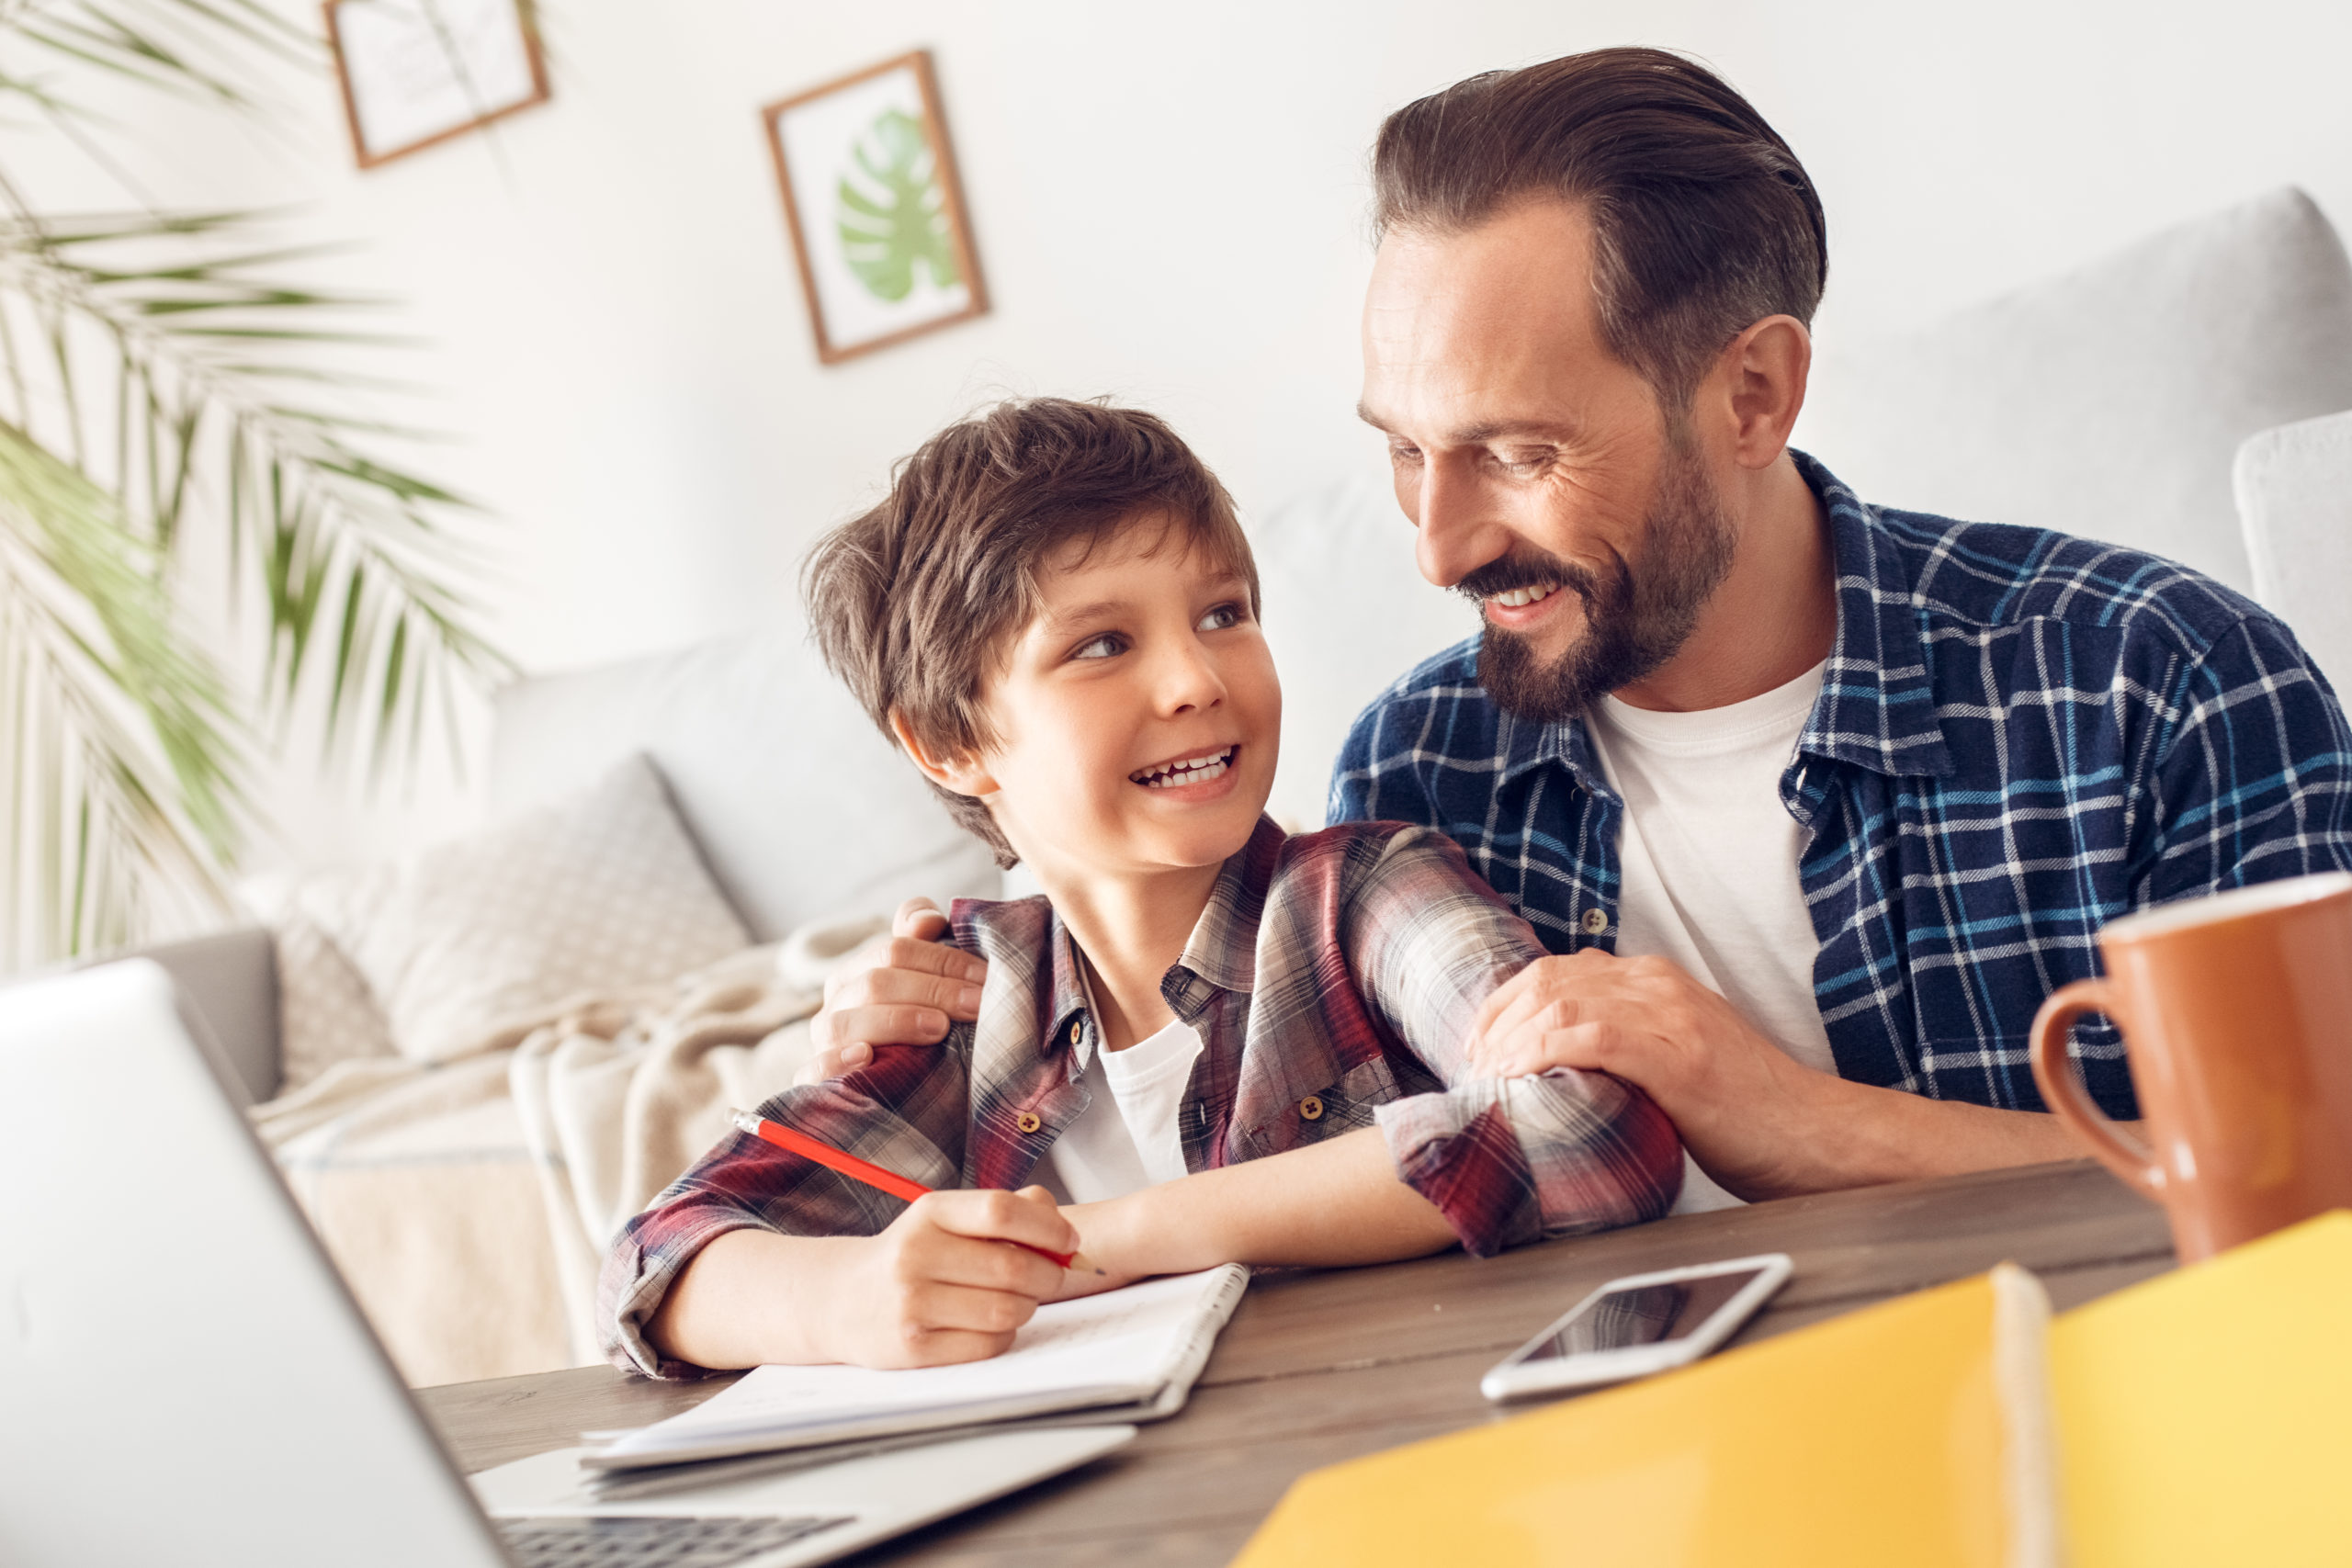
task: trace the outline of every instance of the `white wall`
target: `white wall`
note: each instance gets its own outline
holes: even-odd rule
[[[1834,267],[1822,333],[1867,333],[1920,320],[2281,182],[2301,182],[2341,223],[2352,220],[2352,8],[2336,0],[2256,0],[2223,10],[2187,0],[1994,0],[1956,10],[1849,0],[1669,0],[1230,3],[1151,7],[1033,0],[823,6],[762,0],[540,0],[555,59],[555,101],[503,127],[362,175],[352,169],[330,85],[294,88],[290,137],[154,124],[135,162],[162,201],[311,202],[316,229],[369,242],[350,272],[407,294],[443,399],[430,414],[467,439],[440,467],[503,517],[494,629],[528,670],[609,660],[793,615],[790,578],[809,539],[878,491],[889,463],[938,423],[995,392],[1116,393],[1168,413],[1254,510],[1377,463],[1377,445],[1354,424],[1356,301],[1366,268],[1364,150],[1383,112],[1465,73],[1610,42],[1655,42],[1700,53],[1755,99],[1813,169],[1829,210]],[[759,105],[916,45],[933,48],[995,311],[990,317],[831,369],[816,365],[757,115]],[[293,768],[270,784],[278,838],[256,848],[255,863],[348,858],[462,820],[471,806],[444,785],[367,810],[319,791]]]

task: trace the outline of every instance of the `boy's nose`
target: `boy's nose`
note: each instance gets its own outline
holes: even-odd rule
[[[1172,716],[1188,710],[1211,708],[1221,704],[1225,694],[1224,684],[1211,662],[1196,646],[1171,651],[1161,665],[1159,682],[1159,702],[1163,712]]]

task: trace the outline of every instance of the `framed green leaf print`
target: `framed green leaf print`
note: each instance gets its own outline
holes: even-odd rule
[[[985,312],[988,308],[928,51],[918,50],[766,107],[763,113],[820,361],[830,365]]]

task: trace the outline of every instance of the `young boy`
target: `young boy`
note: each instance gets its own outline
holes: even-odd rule
[[[779,1094],[762,1113],[940,1190],[907,1205],[744,1134],[733,1134],[623,1230],[604,1269],[599,1317],[614,1360],[655,1377],[764,1363],[941,1364],[998,1354],[1043,1300],[1224,1262],[1335,1267],[1419,1256],[1458,1241],[1473,1253],[1659,1216],[1676,1196],[1682,1157],[1672,1126],[1646,1098],[1614,1077],[1564,1069],[1508,1080],[1474,1077],[1462,1053],[1481,1000],[1543,950],[1443,836],[1396,823],[1359,823],[1291,838],[1261,815],[1276,765],[1280,692],[1259,624],[1255,566],[1224,490],[1170,429],[1152,415],[1089,403],[1037,399],[944,430],[900,467],[888,500],[820,542],[806,572],[807,605],[826,660],[1001,864],[1028,863],[1045,897],[956,905],[951,940],[989,964],[978,1017],[937,1047],[885,1047],[850,1077]],[[1011,1242],[1089,1255],[1106,1273],[1074,1274]]]

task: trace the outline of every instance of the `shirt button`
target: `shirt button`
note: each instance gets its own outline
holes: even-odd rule
[[[1299,1105],[1299,1112],[1303,1119],[1309,1122],[1319,1120],[1325,1110],[1324,1103],[1318,1096],[1310,1095],[1302,1100]]]
[[[1581,929],[1589,935],[1599,935],[1606,931],[1610,923],[1610,918],[1606,910],[1597,906],[1586,909],[1580,919]]]
[[[1041,1120],[1033,1111],[1023,1111],[1016,1117],[1016,1124],[1020,1132],[1024,1134],[1033,1134],[1039,1131],[1042,1124]]]
[[[1080,1042],[1082,1027],[1081,1021],[1074,1018],[1070,1024],[1068,1037],[1071,1045],[1076,1045]]]

